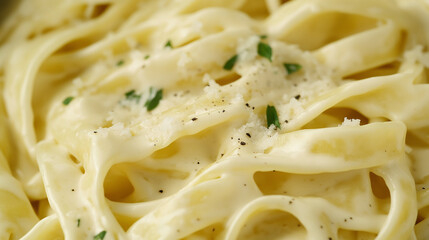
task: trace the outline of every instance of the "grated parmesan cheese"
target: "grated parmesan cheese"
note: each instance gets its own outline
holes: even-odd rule
[[[340,126],[360,126],[360,121],[362,120],[358,119],[349,119],[346,117],[345,116],[344,120]]]

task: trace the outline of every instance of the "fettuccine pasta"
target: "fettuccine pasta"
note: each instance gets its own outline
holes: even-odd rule
[[[307,239],[311,240],[364,239],[390,240],[429,239],[429,2],[424,0],[123,0],[30,0],[22,0],[16,4],[0,27],[0,239],[188,239]]]

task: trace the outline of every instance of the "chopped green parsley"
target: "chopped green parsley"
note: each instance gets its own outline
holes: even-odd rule
[[[238,55],[237,54],[233,56],[224,64],[223,69],[227,70],[231,70],[234,66],[238,58]]]
[[[81,227],[80,226],[81,219],[77,219],[77,227]]]
[[[106,230],[102,231],[93,237],[93,240],[103,240],[107,232],[105,231]]]
[[[141,97],[141,94],[136,94],[135,90],[131,90],[125,93],[126,99],[131,101],[134,100],[137,102],[139,102]]]
[[[258,55],[259,55],[266,58],[270,61],[272,61],[272,51],[271,47],[267,44],[262,42],[259,42],[257,48]]]
[[[266,112],[267,124],[267,128],[268,128],[272,125],[273,125],[280,129],[281,127],[279,121],[277,112],[274,106],[267,105]]]
[[[291,74],[300,70],[302,67],[301,65],[294,63],[285,63],[283,64],[288,74]]]
[[[65,98],[62,103],[64,104],[62,105],[67,105],[75,98],[71,96],[70,96],[66,98]]]
[[[120,66],[124,64],[125,63],[124,60],[119,60],[116,64],[116,66]]]
[[[164,46],[166,48],[173,48],[171,40],[168,40]]]
[[[150,87],[149,97],[146,102],[145,105],[145,106],[149,112],[150,111],[156,108],[158,105],[163,96],[163,91],[164,90],[160,89],[155,92],[154,88],[152,87]]]

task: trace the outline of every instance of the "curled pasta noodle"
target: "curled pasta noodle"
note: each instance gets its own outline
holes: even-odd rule
[[[0,25],[0,239],[229,239],[429,239],[429,3],[423,0],[187,0],[183,1],[165,0],[83,0],[69,1],[36,0],[16,2]]]

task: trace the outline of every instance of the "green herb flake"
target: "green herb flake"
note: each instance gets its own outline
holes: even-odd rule
[[[268,35],[263,34],[263,35],[258,36],[262,39],[264,39],[268,38]]]
[[[280,129],[281,128],[280,123],[279,121],[277,112],[274,106],[267,105],[266,112],[267,124],[267,128],[268,128],[272,125]]]
[[[125,63],[124,60],[119,60],[116,64],[116,66],[120,66],[124,64]]]
[[[125,93],[125,95],[126,99],[131,101],[134,100],[137,102],[139,102],[141,97],[141,94],[136,94],[135,90],[131,90]]]
[[[291,63],[285,63],[283,64],[288,74],[291,74],[300,70],[303,67],[299,64]]]
[[[233,56],[224,64],[223,69],[227,70],[231,70],[234,66],[238,58],[238,55],[237,54]]]
[[[164,46],[166,48],[173,48],[171,40],[168,40]]]
[[[71,96],[70,96],[66,98],[65,98],[62,103],[64,104],[62,105],[67,105],[75,98]]]
[[[263,57],[267,58],[271,63],[272,60],[272,51],[271,47],[267,44],[262,42],[259,42],[257,48],[258,54]]]
[[[102,231],[93,237],[93,240],[103,240],[107,232],[105,231],[106,230]]]
[[[157,90],[156,93],[154,93],[155,91],[153,87],[150,87],[150,90],[149,97],[146,102],[145,105],[145,106],[149,112],[150,111],[156,108],[158,105],[163,96],[163,90],[161,89]]]
[[[131,90],[127,92],[126,91],[125,95],[128,100],[130,98],[135,94],[135,90]]]
[[[150,57],[149,53],[148,55],[145,56],[144,59],[149,59]]]
[[[77,227],[80,227],[81,219],[77,219]]]

